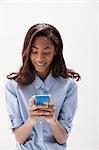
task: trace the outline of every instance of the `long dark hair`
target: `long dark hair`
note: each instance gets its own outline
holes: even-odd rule
[[[56,54],[53,59],[52,63],[51,64],[51,68],[53,77],[56,78],[60,76],[64,78],[70,77],[74,78],[78,81],[80,79],[80,75],[78,73],[71,69],[67,69],[63,56],[63,44],[61,36],[57,29],[53,26],[49,24],[44,23],[40,23],[32,26],[28,31],[25,37],[23,46],[22,55],[22,65],[18,72],[16,73],[14,73],[14,72],[8,75],[7,76],[8,79],[13,79],[20,85],[27,85],[33,82],[35,78],[35,69],[30,59],[31,48],[34,38],[38,36],[45,36],[52,41],[55,46]]]

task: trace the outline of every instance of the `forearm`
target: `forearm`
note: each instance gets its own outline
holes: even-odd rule
[[[68,137],[68,133],[66,132],[65,128],[62,127],[62,126],[57,119],[55,119],[50,123],[51,125],[51,130],[52,128],[53,135],[58,143],[60,144],[64,144],[66,141]]]
[[[33,125],[31,123],[29,119],[20,127],[15,129],[14,130],[15,137],[17,141],[18,142],[22,144],[24,143],[29,136],[32,130]]]

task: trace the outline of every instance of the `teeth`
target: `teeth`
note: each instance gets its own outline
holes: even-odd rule
[[[42,63],[44,64],[39,63],[35,63],[39,66],[44,66],[46,64]]]

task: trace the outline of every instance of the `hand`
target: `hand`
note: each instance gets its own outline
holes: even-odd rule
[[[45,112],[48,108],[48,106],[46,105],[35,105],[34,100],[35,100],[34,96],[32,96],[29,101],[29,108],[28,112],[29,116],[29,119],[32,125],[37,121],[38,117],[44,116],[43,117],[45,116]],[[48,114],[48,113],[47,112],[47,114]]]
[[[56,108],[55,109],[54,99],[52,95],[50,95],[50,102],[49,106],[46,110],[44,114],[45,118],[46,121],[51,124],[52,122],[56,120],[55,116],[55,112]]]

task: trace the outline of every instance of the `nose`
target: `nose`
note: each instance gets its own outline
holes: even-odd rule
[[[42,61],[44,58],[44,56],[40,53],[37,55],[37,59],[38,61]]]

